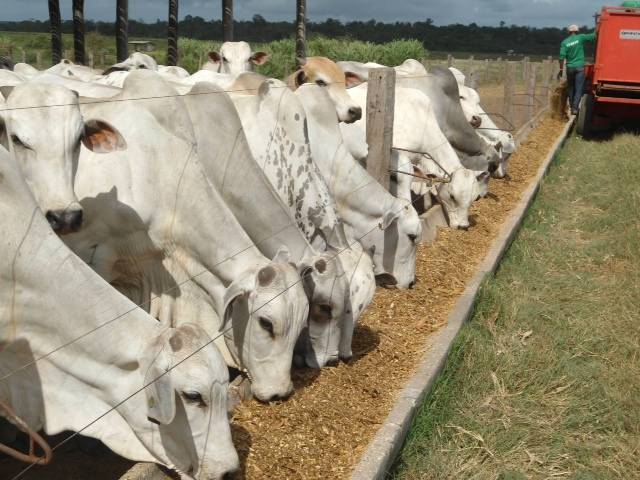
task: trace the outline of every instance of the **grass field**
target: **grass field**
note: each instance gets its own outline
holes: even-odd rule
[[[409,58],[424,61],[427,66],[447,64],[447,53],[426,51],[419,40],[399,40],[382,44],[357,41],[347,38],[330,39],[313,35],[308,41],[307,54],[325,56],[335,60],[371,61],[387,65],[397,65]],[[0,55],[11,55],[16,63],[23,60],[39,68],[46,68],[51,65],[50,36],[45,33],[32,33],[0,32]],[[281,78],[294,71],[294,42],[290,39],[252,45],[254,51],[266,51],[272,55],[271,61],[257,70],[270,77]],[[179,38],[179,65],[192,72],[196,71],[201,64],[207,60],[207,52],[219,50],[220,42],[196,40],[188,38]],[[92,32],[86,34],[86,51],[92,55],[94,66],[105,67],[116,62],[115,38]],[[473,66],[478,75],[478,83],[489,84],[503,83],[504,75],[504,62],[494,61],[503,55],[497,53],[493,55],[476,54]],[[154,39],[130,37],[130,40],[152,40],[156,49],[150,53],[159,63],[164,64],[166,60],[166,39]],[[468,73],[472,67],[468,59],[474,54],[467,52],[454,52],[454,66]],[[67,34],[63,36],[63,56],[73,59],[73,37]],[[522,82],[522,62],[517,62],[518,81]],[[541,61],[542,57],[531,57],[531,61]],[[513,62],[521,58],[510,57]],[[538,74],[542,78],[542,68]]]
[[[481,294],[476,312],[457,340],[443,375],[416,418],[392,479],[499,479],[504,480],[565,478],[585,480],[640,478],[640,207],[640,138],[631,134],[619,134],[610,139],[588,143],[574,136],[560,155],[495,279],[486,285]]]
[[[383,44],[376,44],[344,38],[340,39],[330,39],[322,37],[311,37],[307,43],[307,55],[311,56],[318,55],[336,59],[362,61],[372,61],[388,65],[398,65],[408,58],[423,59],[426,51],[418,40],[399,40]],[[50,35],[43,33],[28,33],[0,32],[0,55],[11,53],[15,61],[22,61],[23,50],[27,63],[36,64],[39,51],[42,62],[41,68],[51,66]],[[271,60],[264,66],[257,70],[270,77],[281,78],[294,71],[294,40],[288,39],[262,44],[252,44],[254,51],[266,51],[271,54]],[[218,51],[221,42],[196,40],[187,38],[179,38],[179,64],[191,72],[196,71],[201,63],[207,60],[206,54],[211,51]],[[86,51],[93,55],[95,65],[100,67],[113,64],[116,60],[115,38],[92,32],[86,35]],[[153,41],[156,49],[150,53],[161,64],[166,63],[166,39],[144,39]],[[63,35],[63,54],[72,59],[73,35]],[[143,40],[131,36],[129,40]]]

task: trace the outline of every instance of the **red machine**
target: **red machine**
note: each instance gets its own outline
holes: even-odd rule
[[[586,85],[577,122],[578,133],[588,137],[595,129],[606,127],[629,120],[640,120],[640,8],[628,7],[603,7],[596,27],[597,37],[595,63],[585,67]]]

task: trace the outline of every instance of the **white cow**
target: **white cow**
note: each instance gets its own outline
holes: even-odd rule
[[[465,86],[465,75],[454,67],[449,67],[456,78],[460,92],[460,102],[467,119],[477,130],[479,135],[489,144],[493,146],[501,155],[501,160],[496,171],[492,172],[493,178],[504,178],[507,172],[509,156],[515,152],[516,147],[515,140],[512,134],[497,127],[489,115],[485,112],[480,103],[480,97],[476,90],[469,87]]]
[[[101,160],[88,150],[82,149],[76,180],[76,191],[86,212],[87,224],[81,231],[64,237],[67,244],[109,282],[134,284],[125,290],[142,290],[147,297],[164,291],[163,299],[170,303],[156,309],[167,314],[159,319],[164,323],[171,322],[174,299],[181,294],[174,275],[161,261],[170,256],[214,301],[221,324],[204,326],[211,334],[223,329],[230,359],[252,377],[252,392],[260,400],[267,401],[288,396],[292,391],[290,371],[294,346],[306,320],[308,304],[298,271],[289,262],[289,255],[283,250],[271,261],[259,252],[203,172],[190,118],[181,98],[155,72],[136,71],[131,73],[120,96],[102,103],[92,102],[81,106],[86,116],[99,116],[118,128],[127,150],[113,152]],[[154,100],[134,100],[152,95]]]
[[[451,228],[469,228],[468,212],[472,202],[478,198],[480,191],[479,182],[487,182],[489,177],[488,173],[477,174],[463,167],[460,160],[440,129],[430,99],[417,89],[396,87],[393,142],[395,150],[392,158],[395,164],[394,169],[404,173],[397,174],[397,195],[411,202],[411,185],[413,178],[409,174],[414,173],[414,166],[418,169],[418,174],[424,176],[434,176],[447,182],[437,184],[435,191],[447,214]],[[356,137],[354,153],[358,152],[366,134],[366,117],[353,125],[340,125],[348,145],[355,143],[350,138]],[[364,83],[349,90],[349,94],[362,108],[366,107],[367,84]]]
[[[215,94],[215,86],[199,83],[186,97],[199,140],[199,146],[210,154],[208,165],[210,176],[245,229],[266,254],[278,247],[278,239],[284,238],[296,263],[324,265],[306,285],[310,300],[309,346],[303,350],[307,365],[316,367],[351,357],[351,338],[357,320],[372,298],[375,289],[371,262],[358,245],[347,244],[330,198],[309,157],[308,141],[304,131],[304,112],[291,92],[279,81],[277,85],[267,84],[257,96],[235,96],[236,106],[242,113],[239,118],[233,105],[224,93]],[[264,77],[249,73],[238,81],[249,87],[264,83]],[[256,204],[262,206],[258,212],[252,207]],[[264,164],[267,157],[272,160],[271,165]],[[248,144],[244,132],[251,138]],[[220,118],[225,118],[225,122],[216,122]]]
[[[319,86],[305,85],[295,91],[305,109],[313,158],[329,188],[340,216],[345,223],[349,236],[357,238],[366,250],[372,255],[376,274],[383,284],[404,288],[411,287],[415,281],[416,244],[421,235],[422,225],[414,208],[404,200],[395,197],[383,188],[352,156],[344,143],[338,122],[326,91]]]
[[[221,47],[219,52],[208,52],[209,61],[203,65],[202,69],[223,73],[227,73],[235,75],[245,72],[253,71],[254,66],[262,65],[269,60],[270,55],[264,52],[252,52],[250,46],[247,42],[242,41],[238,42],[224,42]]]
[[[115,71],[129,71],[143,69],[154,71],[158,71],[158,65],[155,59],[149,55],[139,52],[133,52],[128,58],[121,62],[115,64],[106,69],[103,73],[105,75]]]
[[[8,405],[34,430],[44,429],[50,436],[70,429],[100,440],[116,453],[134,461],[156,462],[183,472],[184,478],[204,480],[220,479],[238,467],[238,457],[234,449],[226,413],[228,374],[221,356],[203,330],[190,323],[177,328],[166,328],[116,291],[69,251],[48,226],[19,172],[15,160],[0,146],[0,210],[5,226],[0,267],[0,400]]]
[[[78,94],[62,86],[30,82],[12,87],[2,86],[0,90],[7,101],[0,113],[0,142],[15,155],[22,172],[42,211],[56,233],[65,234],[79,229],[83,220],[83,212],[73,189],[74,177],[81,146],[100,154],[125,148],[125,143],[112,127],[99,118],[84,119],[79,108]]]

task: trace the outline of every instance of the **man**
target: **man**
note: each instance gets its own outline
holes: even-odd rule
[[[560,63],[560,71],[558,75],[558,80],[562,77],[566,62],[566,71],[568,87],[568,96],[572,114],[577,115],[584,87],[585,77],[584,68],[585,62],[584,43],[588,41],[594,41],[596,37],[595,33],[587,34],[578,34],[579,29],[577,25],[572,25],[568,28],[570,36],[563,40],[561,44],[559,61]]]

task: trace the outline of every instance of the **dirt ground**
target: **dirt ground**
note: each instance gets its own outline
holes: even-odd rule
[[[357,329],[354,339],[352,362],[320,371],[300,370],[294,373],[296,392],[288,402],[266,405],[252,401],[238,407],[233,419],[234,440],[243,464],[237,479],[336,479],[347,478],[364,450],[391,409],[396,395],[412,374],[424,352],[424,346],[429,335],[443,325],[450,310],[483,258],[505,219],[517,202],[561,130],[563,122],[547,119],[535,130],[512,157],[508,178],[490,183],[490,196],[474,204],[471,217],[473,227],[467,231],[441,230],[436,243],[419,247],[417,258],[417,286],[409,291],[379,289],[373,302]],[[84,454],[72,445],[54,458],[53,465],[33,469],[21,478],[56,480],[116,480],[132,463],[105,451],[93,456]],[[0,459],[0,478],[12,479],[22,466],[6,459]]]

